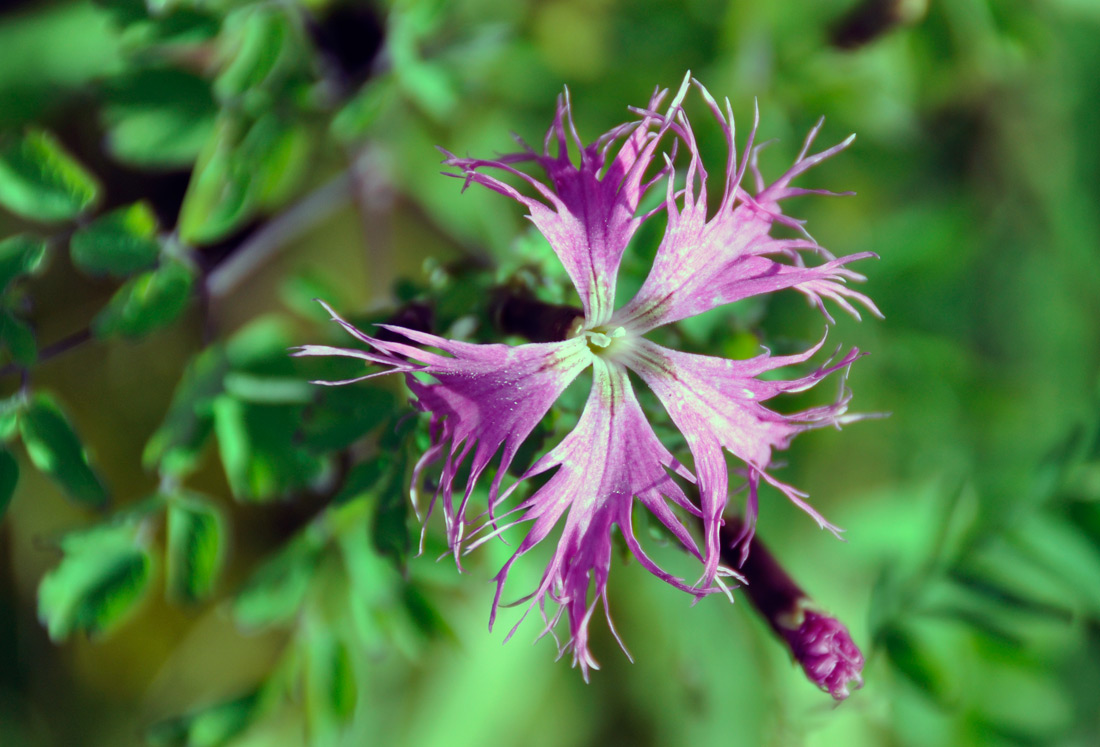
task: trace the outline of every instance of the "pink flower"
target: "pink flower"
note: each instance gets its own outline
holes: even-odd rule
[[[809,238],[771,237],[772,225],[801,226],[780,211],[782,199],[809,191],[788,186],[797,175],[847,146],[851,139],[819,153],[807,155],[818,128],[811,132],[793,167],[768,186],[756,167],[755,127],[739,160],[729,100],[724,112],[701,84],[694,82],[726,136],[729,148],[718,209],[707,211],[707,178],[689,121],[681,106],[689,87],[688,77],[662,114],[658,111],[668,91],[657,92],[637,117],[584,146],[573,125],[568,95],[561,99],[543,148],[485,161],[448,155],[445,163],[460,170],[466,184],[477,183],[520,202],[563,263],[581,299],[585,319],[565,341],[512,346],[468,344],[398,327],[385,327],[410,342],[386,342],[359,331],[332,312],[334,318],[371,351],[309,345],[296,354],[351,356],[382,367],[360,378],[404,372],[418,408],[430,414],[433,443],[415,467],[413,494],[427,465],[443,461],[438,493],[455,558],[520,523],[530,524],[525,537],[496,576],[491,628],[511,566],[560,526],[561,537],[538,586],[523,600],[539,608],[550,634],[565,610],[571,635],[559,651],[569,651],[585,676],[597,665],[588,648],[588,625],[599,601],[607,614],[607,587],[614,525],[637,560],[656,577],[699,598],[725,587],[722,578],[738,575],[720,564],[719,530],[730,490],[724,450],[744,461],[748,490],[743,552],[751,536],[760,479],[773,484],[826,528],[837,531],[804,500],[806,496],[768,473],[773,449],[784,449],[800,431],[847,422],[847,389],[832,404],[789,415],[778,414],[762,404],[779,394],[806,390],[831,373],[845,369],[860,355],[854,350],[795,380],[761,380],[760,373],[809,360],[825,340],[797,355],[732,360],[674,351],[644,338],[653,329],[747,297],[789,288],[801,292],[825,313],[826,298],[858,317],[853,301],[879,313],[870,300],[844,283],[862,278],[846,266],[870,253],[835,258]],[[590,367],[593,386],[576,428],[510,485],[502,482],[519,448],[567,386]],[[662,211],[668,223],[650,274],[638,294],[621,308],[614,309],[616,278],[623,252],[640,225]],[[700,578],[692,584],[661,569],[642,549],[631,523],[635,500],[652,513],[702,566]],[[695,467],[683,466],[658,440],[635,395],[627,370],[633,370],[657,396],[688,443]],[[495,460],[486,521],[470,531],[469,504],[476,485]],[[677,190],[673,160],[659,148],[667,141],[682,143],[689,155],[685,187]],[[537,475],[553,472],[547,481],[504,513],[500,512],[518,488]],[[638,214],[644,195],[662,185],[665,199],[655,210]],[[675,508],[702,521],[703,541],[701,549]],[[548,174],[546,184],[516,167],[532,160]],[[692,502],[673,476],[698,486],[699,504]],[[754,195],[741,186],[747,167],[755,179]],[[491,169],[515,178],[527,192],[489,173]],[[578,165],[567,154],[570,138],[581,156]],[[469,468],[464,484],[455,485],[462,466]],[[804,260],[816,255],[825,261],[809,267]],[[430,374],[430,384],[411,374]],[[559,606],[548,612],[547,598]]]

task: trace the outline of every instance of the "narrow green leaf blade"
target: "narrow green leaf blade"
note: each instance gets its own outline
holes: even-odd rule
[[[66,152],[51,134],[40,130],[33,130],[0,149],[0,204],[20,216],[44,222],[53,222],[71,220],[86,212],[95,203],[99,189],[97,182],[75,159]]]

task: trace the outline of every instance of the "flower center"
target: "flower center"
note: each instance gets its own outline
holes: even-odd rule
[[[583,334],[586,338],[587,345],[592,353],[601,357],[611,357],[616,348],[620,346],[627,334],[625,328],[621,326],[611,329],[605,326],[600,326],[589,330],[583,330]]]

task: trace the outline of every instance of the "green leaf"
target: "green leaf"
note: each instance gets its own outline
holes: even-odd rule
[[[929,655],[911,633],[897,626],[892,626],[883,632],[881,640],[887,654],[894,666],[922,692],[935,700],[943,697],[943,683],[947,677],[938,661]]]
[[[221,747],[245,730],[253,719],[260,703],[259,690],[236,699],[221,703],[188,715],[159,723],[152,727],[146,734],[148,743],[156,747]]]
[[[78,436],[66,416],[54,400],[46,394],[38,393],[33,396],[19,418],[20,433],[32,464],[57,482],[71,498],[81,503],[97,506],[103,505],[108,499],[107,489],[93,469]]]
[[[293,338],[293,331],[285,318],[275,315],[269,315],[253,320],[235,333],[228,343],[226,352],[234,370],[246,370],[251,373],[264,374],[281,374],[292,373],[295,369],[293,361],[287,354],[287,348],[291,346]]]
[[[250,484],[251,441],[245,418],[245,407],[239,400],[227,395],[221,395],[214,400],[213,405],[214,429],[217,436],[219,452],[229,486],[235,497],[240,498],[252,496]]]
[[[254,120],[238,113],[225,115],[220,121],[197,163],[181,208],[179,229],[181,238],[189,244],[205,244],[218,241],[239,228],[260,210],[278,207],[294,192],[311,165],[313,135],[307,128],[274,112],[267,112]]]
[[[217,345],[205,349],[189,363],[174,394],[164,421],[147,443],[143,455],[143,464],[148,470],[158,466],[162,473],[183,477],[195,469],[201,456],[202,448],[212,430],[214,400],[223,390],[223,380],[229,366],[224,347]]]
[[[254,209],[254,201],[250,187],[252,176],[250,170],[255,164],[245,164],[233,155],[241,136],[242,125],[234,119],[226,117],[219,122],[197,162],[180,210],[179,231],[181,239],[188,244],[202,245],[218,241],[236,229],[252,216]]]
[[[5,449],[0,446],[0,518],[1,520],[10,502],[17,484],[19,475],[18,464],[13,456]]]
[[[280,9],[273,7],[250,7],[242,10],[227,19],[223,34],[224,45],[222,51],[228,62],[214,84],[214,90],[217,96],[224,100],[231,100],[276,82],[286,70],[291,52],[291,41],[296,31],[289,17]]]
[[[242,401],[260,404],[307,404],[315,398],[316,387],[303,380],[287,377],[261,376],[243,372],[235,371],[227,374],[225,378],[225,391]]]
[[[46,222],[71,220],[86,212],[96,200],[100,185],[65,151],[50,133],[34,129],[16,141],[6,144],[0,151],[0,204],[17,214],[30,219]]]
[[[226,536],[224,518],[216,506],[207,497],[193,493],[170,496],[167,512],[167,542],[166,546],[167,588],[170,597],[186,602],[198,601],[208,596],[213,590],[224,561]]]
[[[1035,564],[1046,569],[1068,589],[1072,589],[1083,607],[1088,610],[1093,619],[1100,619],[1100,550],[1076,527],[1067,521],[1051,517],[1041,512],[1037,512],[1010,535],[1009,541]]]
[[[226,476],[235,497],[240,500],[269,500],[287,495],[309,485],[330,467],[328,462],[301,448],[297,434],[302,420],[302,407],[285,405],[255,405],[225,394],[218,397],[213,404],[214,427]]]
[[[348,723],[354,715],[358,699],[357,675],[348,645],[331,631],[329,625],[319,623],[310,626],[309,634],[305,642],[306,656],[305,685],[305,706],[311,733],[316,737],[333,731]]]
[[[238,595],[233,606],[233,615],[238,624],[251,630],[286,623],[298,613],[313,581],[321,550],[305,537],[298,537],[274,557],[264,563],[250,579]]]
[[[335,116],[332,123],[332,132],[340,140],[346,143],[352,143],[361,140],[369,134],[378,120],[390,107],[397,98],[397,88],[392,76],[387,75],[373,79],[365,84],[362,89],[351,98]]]
[[[39,618],[47,627],[51,639],[57,642],[67,639],[73,632],[83,632],[91,635],[106,634],[118,627],[135,608],[146,592],[153,568],[153,558],[137,541],[140,524],[134,523],[107,525],[66,536],[60,545],[64,554],[60,564],[45,576],[39,587],[38,610]]]
[[[130,72],[110,82],[103,114],[108,126],[107,144],[119,160],[143,167],[176,168],[192,166],[213,130],[216,107],[208,83],[200,77],[172,68],[148,68]]]
[[[147,203],[139,202],[111,212],[98,218],[88,226],[75,232],[69,245],[73,264],[81,270],[93,276],[103,275],[126,276],[138,271],[150,269],[156,265],[160,250],[160,244],[157,238],[157,219]]]
[[[41,268],[47,252],[47,245],[44,240],[27,234],[19,234],[0,241],[0,291],[5,290],[13,280],[26,275],[34,274]]]
[[[31,366],[37,359],[37,345],[34,332],[27,323],[17,318],[5,310],[0,309],[0,341],[9,352],[13,361],[23,366]]]
[[[306,446],[312,450],[322,452],[344,449],[363,437],[397,411],[397,400],[391,393],[384,390],[364,387],[314,387],[314,395],[319,401],[308,410],[308,415],[303,424]]]
[[[19,423],[19,418],[27,403],[27,396],[20,391],[10,397],[0,400],[0,439],[7,441],[16,433]]]
[[[144,273],[127,281],[115,294],[104,309],[93,319],[92,330],[99,338],[117,334],[135,339],[172,323],[182,314],[190,299],[194,280],[191,270],[181,263],[170,261],[153,271]]]
[[[313,136],[306,128],[288,121],[273,112],[264,115],[251,126],[240,147],[238,158],[243,164],[251,164],[251,176],[250,189],[258,209],[275,209],[292,196],[310,166]]]

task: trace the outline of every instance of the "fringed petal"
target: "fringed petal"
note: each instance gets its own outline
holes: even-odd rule
[[[415,406],[431,415],[432,445],[416,464],[411,494],[419,515],[417,489],[425,467],[442,459],[444,463],[438,489],[424,518],[430,514],[437,498],[442,496],[449,541],[457,560],[464,533],[466,505],[481,475],[499,452],[501,456],[490,494],[492,500],[517,451],[562,392],[591,361],[592,355],[581,337],[558,343],[538,343],[512,347],[500,344],[479,345],[449,340],[430,334],[389,325],[383,327],[424,347],[376,339],[349,324],[326,305],[333,318],[358,340],[375,349],[377,353],[323,346],[306,346],[295,351],[295,356],[333,355],[363,358],[366,362],[387,365],[387,369],[344,382],[317,382],[335,384],[396,372],[408,373],[407,383],[416,398]],[[454,505],[454,484],[469,459],[468,471],[459,506]],[[414,377],[413,373],[429,374],[436,381],[428,384]],[[440,354],[423,348],[438,348]]]
[[[625,363],[638,373],[661,401],[677,428],[683,433],[695,461],[694,470],[698,482],[709,558],[712,547],[717,548],[721,514],[726,505],[729,481],[723,449],[746,463],[749,488],[744,537],[739,538],[745,548],[751,538],[759,479],[763,479],[785,493],[789,499],[812,516],[819,525],[837,534],[840,530],[826,520],[804,500],[806,495],[772,477],[767,471],[774,449],[786,449],[794,435],[809,429],[843,424],[850,394],[842,383],[840,396],[834,403],[789,415],[778,414],[761,404],[780,393],[806,390],[831,373],[848,368],[860,355],[855,348],[838,360],[832,360],[805,377],[783,381],[756,379],[761,372],[806,360],[823,345],[824,340],[800,355],[779,357],[767,355],[744,361],[677,352],[640,338],[625,355]]]
[[[593,364],[594,384],[586,406],[575,429],[521,477],[520,482],[554,469],[548,481],[520,505],[524,520],[532,522],[527,535],[499,573],[490,626],[495,618],[510,566],[547,537],[558,523],[562,523],[560,540],[538,587],[528,598],[528,612],[537,605],[542,610],[548,598],[566,611],[571,635],[561,652],[571,651],[574,665],[579,665],[586,680],[589,668],[599,668],[588,649],[588,624],[597,603],[606,604],[606,588],[610,564],[612,527],[617,525],[632,553],[645,568],[666,582],[699,597],[718,590],[702,583],[692,586],[657,566],[643,551],[634,534],[631,514],[635,498],[655,515],[689,552],[709,566],[717,566],[718,547],[709,548],[714,557],[704,557],[684,526],[669,509],[668,502],[687,506],[688,500],[668,471],[690,477],[656,438],[635,397],[625,369],[596,357]],[[560,612],[548,619],[545,632],[551,632]]]
[[[726,99],[724,112],[701,84],[696,83],[726,136],[728,151],[723,197],[716,213],[708,218],[707,177],[690,123],[681,110],[676,111],[674,129],[690,152],[684,189],[675,193],[671,173],[667,182],[665,206],[669,222],[649,275],[636,297],[616,313],[611,322],[641,334],[652,329],[750,296],[791,288],[801,291],[825,313],[822,300],[828,298],[858,318],[853,301],[882,316],[872,302],[864,295],[847,288],[846,281],[863,279],[845,265],[875,255],[867,252],[834,259],[812,241],[775,239],[769,235],[774,222],[801,229],[800,223],[782,214],[778,201],[807,191],[789,188],[792,178],[847,146],[851,139],[821,153],[805,156],[820,125],[815,127],[793,167],[772,185],[760,188],[755,198],[740,186],[747,166],[755,169],[755,122],[745,149],[746,156],[738,160],[731,107]],[[806,254],[824,254],[830,261],[810,268],[803,261]],[[775,255],[793,260],[793,266],[777,262]]]
[[[613,310],[617,274],[622,254],[643,219],[636,215],[640,202],[655,180],[643,181],[667,126],[653,131],[662,121],[671,122],[672,113],[677,110],[689,84],[686,77],[665,116],[646,114],[639,121],[614,128],[589,145],[584,145],[575,131],[568,92],[559,97],[555,120],[548,132],[541,155],[532,150],[491,160],[460,158],[445,151],[445,164],[460,169],[467,185],[473,181],[519,201],[529,210],[529,216],[556,252],[579,293],[589,326],[607,323]],[[480,170],[491,167],[519,177],[535,190],[539,199],[526,196],[509,184]],[[551,183],[549,187],[511,165],[526,160],[536,161],[545,171]],[[667,91],[655,91],[648,108],[655,111],[667,95]],[[579,153],[580,165],[575,165],[569,154],[570,140]],[[623,141],[614,158],[607,158],[615,142]]]

